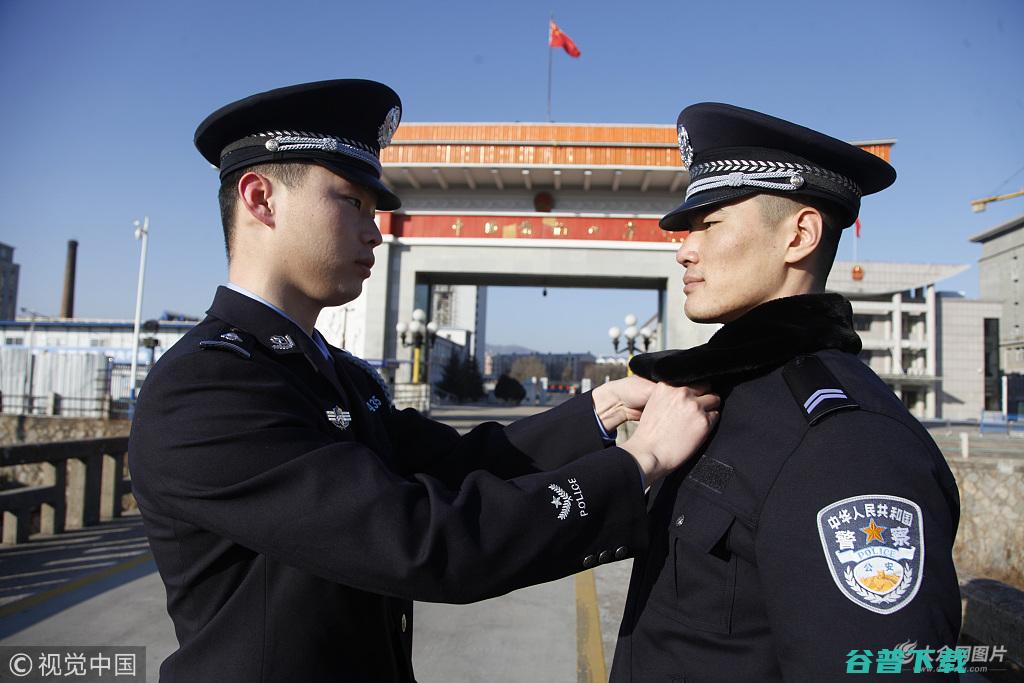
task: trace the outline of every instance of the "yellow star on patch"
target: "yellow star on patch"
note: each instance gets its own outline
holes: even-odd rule
[[[861,531],[866,534],[866,538],[865,542],[869,543],[876,540],[880,543],[885,543],[882,537],[882,533],[888,528],[876,525],[875,520],[872,518],[868,527],[861,528]]]

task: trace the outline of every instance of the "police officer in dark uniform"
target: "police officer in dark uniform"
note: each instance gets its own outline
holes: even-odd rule
[[[834,681],[859,673],[870,679],[903,673],[914,680],[951,677],[964,666],[955,649],[961,619],[958,586],[951,555],[959,515],[958,490],[940,450],[894,394],[858,357],[862,344],[853,327],[850,302],[823,290],[842,230],[856,221],[861,196],[887,188],[897,176],[890,165],[859,148],[786,121],[725,104],[705,103],[686,108],[677,121],[681,153],[691,179],[683,203],[660,221],[666,230],[690,230],[676,256],[685,271],[686,314],[693,321],[724,324],[704,346],[637,356],[631,366],[641,376],[676,385],[707,381],[722,398],[722,417],[699,456],[653,487],[650,498],[651,545],[636,558],[611,676],[613,682]]]
[[[400,200],[381,182],[380,149],[388,144],[400,120],[400,102],[391,88],[369,81],[339,80],[282,88],[235,102],[210,115],[197,129],[196,146],[222,174],[221,206],[229,257],[229,284],[218,289],[208,316],[162,357],[146,380],[137,406],[128,450],[134,490],[166,593],[180,648],[161,665],[162,682],[411,681],[412,600],[466,602],[491,597],[626,556],[645,542],[644,485],[653,483],[694,453],[716,417],[717,396],[636,379],[607,386],[507,428],[486,423],[464,436],[411,410],[396,411],[378,374],[362,360],[327,344],[313,327],[320,310],[358,297],[382,238],[374,221],[375,209],[397,209]],[[644,410],[635,436],[620,448],[609,445],[609,431]]]

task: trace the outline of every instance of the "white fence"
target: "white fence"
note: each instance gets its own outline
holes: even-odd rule
[[[131,370],[127,364],[116,363],[102,352],[76,351],[59,351],[3,346],[0,350],[0,412],[14,414],[59,415],[79,417],[123,417],[127,414],[130,383],[128,376]],[[147,368],[141,367],[139,376],[144,378]]]

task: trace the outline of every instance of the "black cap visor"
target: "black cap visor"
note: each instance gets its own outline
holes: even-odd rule
[[[310,161],[322,166],[351,182],[369,189],[377,194],[377,202],[376,209],[384,211],[392,211],[400,208],[401,204],[399,197],[378,178],[374,175],[358,168],[332,160],[328,161],[318,159]]]
[[[659,226],[666,231],[686,231],[691,229],[690,220],[691,215],[699,209],[708,210],[716,205],[730,202],[762,192],[759,188],[749,187],[724,187],[698,193],[664,216],[659,222]]]

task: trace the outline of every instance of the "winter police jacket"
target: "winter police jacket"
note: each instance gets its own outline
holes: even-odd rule
[[[580,571],[586,559],[624,557],[644,541],[646,513],[634,459],[620,449],[603,447],[589,394],[513,425],[485,424],[464,436],[413,411],[393,409],[384,386],[363,362],[335,348],[327,361],[302,330],[263,304],[221,287],[206,318],[163,356],[144,383],[128,446],[134,489],[166,593],[180,648],[161,665],[162,682],[411,681],[412,600],[461,603],[483,599]]]
[[[951,553],[959,516],[958,492],[950,470],[931,438],[895,395],[856,355],[860,349],[849,303],[836,294],[799,296],[768,302],[719,330],[708,344],[692,349],[639,356],[633,363],[637,374],[679,385],[707,381],[724,397],[721,418],[703,453],[651,490],[651,545],[635,562],[610,680],[620,682],[834,681],[857,673],[883,677],[901,670],[915,681],[941,676],[926,671],[956,668],[955,656],[938,652],[956,645],[960,621],[960,599]]]

